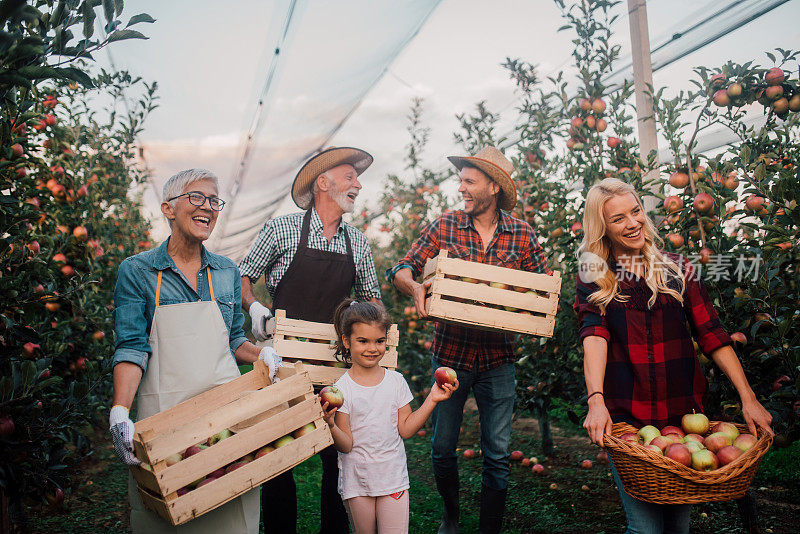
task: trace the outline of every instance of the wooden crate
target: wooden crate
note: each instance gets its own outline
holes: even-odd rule
[[[307,371],[301,365],[279,370],[280,382],[271,385],[265,364],[257,360],[252,371],[135,424],[134,451],[140,460],[151,466],[152,471],[141,467],[131,467],[143,504],[173,525],[179,525],[212,510],[297,465],[333,443],[329,428],[323,419],[323,412]],[[316,429],[234,470],[207,484],[179,496],[178,492],[219,469],[252,453],[309,423],[313,423]],[[233,435],[171,466],[166,465],[167,458],[207,439],[224,429],[231,429]]]
[[[286,318],[285,310],[275,310],[275,316],[268,321],[266,329],[271,338],[264,342],[258,343],[259,346],[272,346],[283,360],[285,364],[290,366],[295,361],[302,361],[314,385],[332,385],[347,371],[345,365],[337,361],[334,352],[335,330],[332,324],[312,322]],[[379,365],[392,370],[397,367],[399,337],[397,325],[393,323],[390,327],[387,337],[387,350]]]
[[[560,272],[554,272],[552,276],[474,262],[448,257],[446,250],[442,250],[439,255],[429,260],[424,268],[423,279],[432,281],[426,297],[426,312],[435,319],[458,325],[495,331],[516,332],[551,338],[553,334],[561,282]],[[510,289],[489,286],[491,282],[508,285]],[[461,278],[472,278],[476,283],[461,280]]]

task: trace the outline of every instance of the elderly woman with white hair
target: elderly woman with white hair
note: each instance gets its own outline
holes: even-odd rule
[[[189,169],[172,176],[164,185],[161,209],[171,228],[171,234],[158,248],[140,253],[123,261],[119,268],[114,300],[116,347],[113,363],[113,401],[109,421],[114,446],[120,459],[129,466],[140,463],[133,453],[132,440],[135,427],[129,416],[129,409],[137,396],[137,418],[146,418],[240,375],[237,364],[251,364],[259,359],[266,361],[273,379],[280,361],[271,348],[261,349],[246,340],[243,330],[244,317],[241,311],[241,286],[239,270],[232,260],[206,251],[203,242],[210,237],[225,202],[218,197],[218,178],[207,170]],[[163,532],[199,533],[256,534],[259,528],[259,489],[254,490],[180,527],[173,527],[143,506],[134,482],[129,478],[132,532],[152,534]]]

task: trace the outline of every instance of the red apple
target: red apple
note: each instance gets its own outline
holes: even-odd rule
[[[535,474],[542,474],[545,472],[545,468],[542,464],[536,463],[531,467],[531,472]]]
[[[664,200],[664,207],[668,213],[672,213],[680,211],[684,206],[683,200],[677,196],[667,196]]]
[[[686,434],[683,439],[684,443],[685,443],[689,441],[694,441],[702,445],[704,445],[705,440],[703,436],[696,434]]]
[[[576,129],[581,127],[582,125],[583,127],[583,120],[579,117],[573,117],[571,121],[571,126]]]
[[[712,98],[715,104],[720,107],[727,107],[731,105],[731,100],[727,93],[726,89],[720,89],[715,92]]]
[[[256,459],[260,458],[266,454],[275,450],[275,447],[271,446],[272,445],[268,445],[263,447],[257,451],[255,457]]]
[[[426,435],[426,430],[422,429],[418,431],[417,434],[420,437],[425,437]]]
[[[663,452],[669,445],[673,444],[673,441],[665,436],[657,436],[651,440],[647,445],[650,446],[655,446],[659,448]]]
[[[731,443],[740,435],[738,428],[734,424],[726,422],[721,422],[714,425],[710,430],[711,433],[723,433],[727,435],[730,439]]]
[[[603,450],[599,452],[598,453],[596,458],[598,462],[603,463],[608,463],[608,456],[606,451],[604,450]]]
[[[475,457],[476,456],[476,452],[472,449],[467,449],[463,451],[463,456],[467,459],[471,459]]]
[[[710,212],[714,206],[713,198],[707,193],[700,193],[695,196],[693,203],[694,210],[702,214]]]
[[[764,92],[764,96],[771,101],[777,100],[783,96],[783,87],[779,85],[775,86],[771,86],[766,88]]]
[[[225,466],[223,466],[213,471],[207,475],[207,478],[218,478],[224,475],[225,473]]]
[[[691,467],[700,471],[711,471],[718,468],[718,460],[711,450],[703,449],[692,454]]]
[[[330,408],[340,408],[343,404],[344,399],[341,390],[335,386],[326,386],[320,391],[319,396],[322,402],[328,402]]]
[[[187,494],[190,490],[190,488],[186,487],[182,487],[184,488],[179,488],[176,492],[177,496],[179,496],[179,497]]]
[[[663,451],[659,446],[655,445],[651,442],[650,444],[644,445],[644,448],[658,455],[663,455]]]
[[[189,447],[184,451],[183,455],[183,459],[185,459],[198,453],[202,451],[203,449],[198,445],[194,445]]]
[[[796,112],[800,111],[800,93],[794,95],[790,98],[788,102],[789,106],[789,109],[794,112]]]
[[[592,108],[591,102],[590,100],[586,98],[582,98],[579,102],[579,106],[581,110],[586,111],[590,111]]]
[[[88,233],[85,227],[81,226],[76,226],[73,231],[73,235],[79,242],[84,242],[88,240]]]
[[[767,84],[771,86],[775,86],[781,84],[785,79],[785,73],[781,68],[777,67],[773,67],[768,70],[764,75],[764,79]]]
[[[692,460],[692,454],[688,448],[685,445],[677,443],[673,443],[668,445],[664,452],[664,455],[675,461],[688,467],[691,466]]]
[[[743,451],[743,452],[748,450],[754,446],[757,441],[756,435],[749,434],[740,434],[733,443],[733,445]]]
[[[581,468],[586,469],[591,469],[593,464],[592,464],[591,460],[586,459],[581,462]]]
[[[613,149],[619,146],[622,142],[619,138],[615,137],[609,137],[607,141],[607,143],[608,147]]]
[[[727,446],[732,445],[733,441],[728,434],[721,432],[715,432],[708,436],[705,440],[704,444],[707,449],[714,453],[716,453],[723,448]]]
[[[707,417],[701,413],[693,413],[691,414],[687,414],[682,417],[681,424],[682,429],[688,434],[692,434],[703,435],[708,431],[709,421]]]
[[[5,416],[0,419],[0,436],[7,436],[13,434],[15,427],[13,420],[11,416]]]
[[[689,183],[689,178],[688,174],[679,171],[672,174],[669,178],[669,184],[674,187],[679,188],[685,188]]]
[[[299,439],[299,438],[316,430],[316,426],[312,423],[308,423],[299,429],[295,430],[292,435],[295,439]]]
[[[671,243],[673,247],[678,248],[682,247],[685,242],[684,237],[679,234],[671,233],[666,235],[667,240]]]
[[[591,106],[592,110],[594,114],[599,116],[606,110],[606,103],[602,99],[598,98],[592,101]]]
[[[524,458],[524,454],[520,451],[519,450],[515,450],[510,453],[510,459],[513,461],[520,461]]]
[[[719,466],[724,466],[730,463],[741,455],[743,451],[737,447],[730,445],[732,446],[726,446],[719,450],[716,455],[718,460]]]
[[[523,458],[521,461],[521,466],[526,467],[528,467],[531,463],[530,459],[528,458]]]
[[[776,114],[781,115],[787,113],[789,109],[789,102],[787,98],[783,97],[777,99],[772,103],[772,107]]]
[[[457,374],[452,368],[446,367],[440,367],[435,370],[434,377],[435,381],[441,388],[444,384],[448,384],[454,387],[457,378]]]
[[[595,128],[597,132],[602,132],[606,130],[607,128],[607,123],[604,119],[600,118],[598,119],[597,119]]]
[[[629,432],[621,435],[619,439],[623,441],[632,443],[641,444],[644,442],[637,433]]]
[[[685,433],[679,428],[675,426],[666,426],[661,430],[661,434],[664,436],[671,434],[676,434],[681,438],[685,437]]]

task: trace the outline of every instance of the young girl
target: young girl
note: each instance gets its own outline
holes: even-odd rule
[[[327,402],[323,403],[339,457],[339,491],[346,507],[355,534],[388,533],[407,533],[409,522],[409,484],[403,440],[412,437],[428,419],[436,404],[449,398],[458,385],[440,387],[434,383],[427,398],[418,410],[413,412],[409,404],[413,398],[410,389],[400,373],[382,368],[379,363],[386,351],[387,332],[391,322],[384,308],[377,304],[346,299],[335,311],[334,324],[337,334],[336,353],[352,367],[334,384],[343,392],[344,404],[340,409],[330,409]]]

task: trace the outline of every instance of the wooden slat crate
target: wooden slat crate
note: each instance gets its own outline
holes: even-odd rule
[[[551,338],[553,334],[561,282],[560,272],[554,272],[552,276],[474,262],[448,257],[446,250],[441,250],[440,254],[427,262],[423,272],[423,279],[432,281],[426,297],[426,312],[435,319],[463,326],[497,331],[516,332]],[[504,284],[509,288],[493,287],[489,283]]]
[[[151,468],[131,467],[143,504],[173,525],[180,525],[213,509],[299,464],[333,443],[318,397],[314,393],[309,375],[302,365],[279,369],[280,382],[271,385],[265,364],[257,360],[252,371],[135,424],[134,448],[136,456]],[[314,423],[314,430],[202,486],[184,492],[211,473],[230,464],[309,424]],[[170,456],[175,455],[225,429],[231,430],[233,435],[168,467],[166,461]]]
[[[343,363],[338,362],[334,354],[335,329],[332,324],[312,322],[286,318],[285,310],[275,310],[275,316],[268,321],[266,329],[272,339],[256,344],[260,346],[272,346],[288,366],[295,361],[302,361],[314,385],[332,385],[347,371]],[[399,337],[397,325],[393,323],[388,331],[386,352],[379,364],[386,368],[395,370],[397,366]]]

